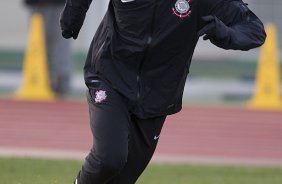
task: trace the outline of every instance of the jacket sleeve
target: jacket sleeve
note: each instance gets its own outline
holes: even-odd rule
[[[225,26],[226,32],[225,37],[220,39],[209,39],[213,44],[219,47],[224,49],[243,50],[247,50],[261,46],[265,42],[266,35],[263,24],[257,16],[249,9],[245,3],[240,0],[214,0],[213,2],[214,6],[208,6],[213,8],[211,8],[208,14],[213,15],[223,22]],[[204,0],[205,3],[209,0]]]
[[[66,4],[73,7],[77,7],[81,8],[86,11],[88,10],[90,5],[92,1],[93,0],[66,0]]]

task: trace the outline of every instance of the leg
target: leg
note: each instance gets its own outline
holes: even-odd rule
[[[65,39],[61,36],[61,32],[58,18],[62,9],[64,5],[44,5],[40,8],[43,15],[45,28],[46,42],[47,55],[48,59],[49,74],[50,84],[53,90],[59,95],[65,95],[68,90],[69,92],[72,70],[72,62],[71,55],[70,40]]]
[[[112,179],[109,183],[114,184],[134,184],[147,166],[152,157],[156,147],[160,134],[162,127],[166,117],[162,116],[163,117],[159,117],[148,119],[140,119],[133,117],[130,125],[129,146],[129,150],[127,162],[125,166],[119,174],[119,175]]]
[[[96,89],[90,89],[90,93],[88,93],[88,98],[92,135],[93,133],[93,145],[91,150],[88,156],[87,156],[84,164],[77,179],[79,184],[103,184],[118,174],[122,169],[127,161],[128,151],[129,122],[130,121],[127,108],[123,101],[121,96],[114,91],[109,88],[103,83],[101,83],[101,86]],[[106,91],[107,98],[100,103],[95,102],[96,93],[99,90]]]

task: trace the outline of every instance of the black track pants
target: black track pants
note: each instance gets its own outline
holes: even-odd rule
[[[84,165],[78,175],[77,182],[79,184],[134,184],[148,164],[155,150],[162,127],[166,117],[165,116],[147,119],[140,119],[130,113],[130,110],[124,99],[116,92],[110,88],[105,83],[101,82],[93,88],[90,88],[87,97],[89,105],[90,121],[93,138],[93,145],[91,150],[85,161]]]

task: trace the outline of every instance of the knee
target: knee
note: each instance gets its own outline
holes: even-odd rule
[[[114,175],[118,173],[125,165],[127,161],[127,155],[113,154],[114,155],[107,156],[102,160],[101,161],[101,171],[104,172],[111,174],[109,175]]]
[[[127,153],[108,152],[108,153],[101,155],[99,155],[99,156],[92,152],[91,152],[86,159],[85,168],[88,172],[92,173],[96,173],[97,175],[102,176],[108,178],[115,175],[119,173],[120,171],[125,165],[127,161]]]

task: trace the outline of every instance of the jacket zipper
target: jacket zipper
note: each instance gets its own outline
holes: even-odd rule
[[[151,34],[150,34],[147,39],[146,46],[143,57],[142,58],[141,62],[138,69],[137,78],[138,89],[137,94],[137,101],[139,101],[140,97],[141,86],[140,82],[140,78],[142,70],[142,67],[144,62],[147,57],[147,53],[148,54],[151,42],[152,39]]]
[[[156,12],[157,4],[157,0],[154,3],[153,13],[151,21],[150,29],[148,37],[146,43],[145,51],[138,69],[137,78],[136,77],[138,87],[137,96],[137,103],[139,102],[140,98],[141,86],[140,82],[140,78],[142,70],[143,65],[145,61],[147,58],[148,54],[150,50],[150,46],[152,41],[152,37],[154,29],[155,16]]]

